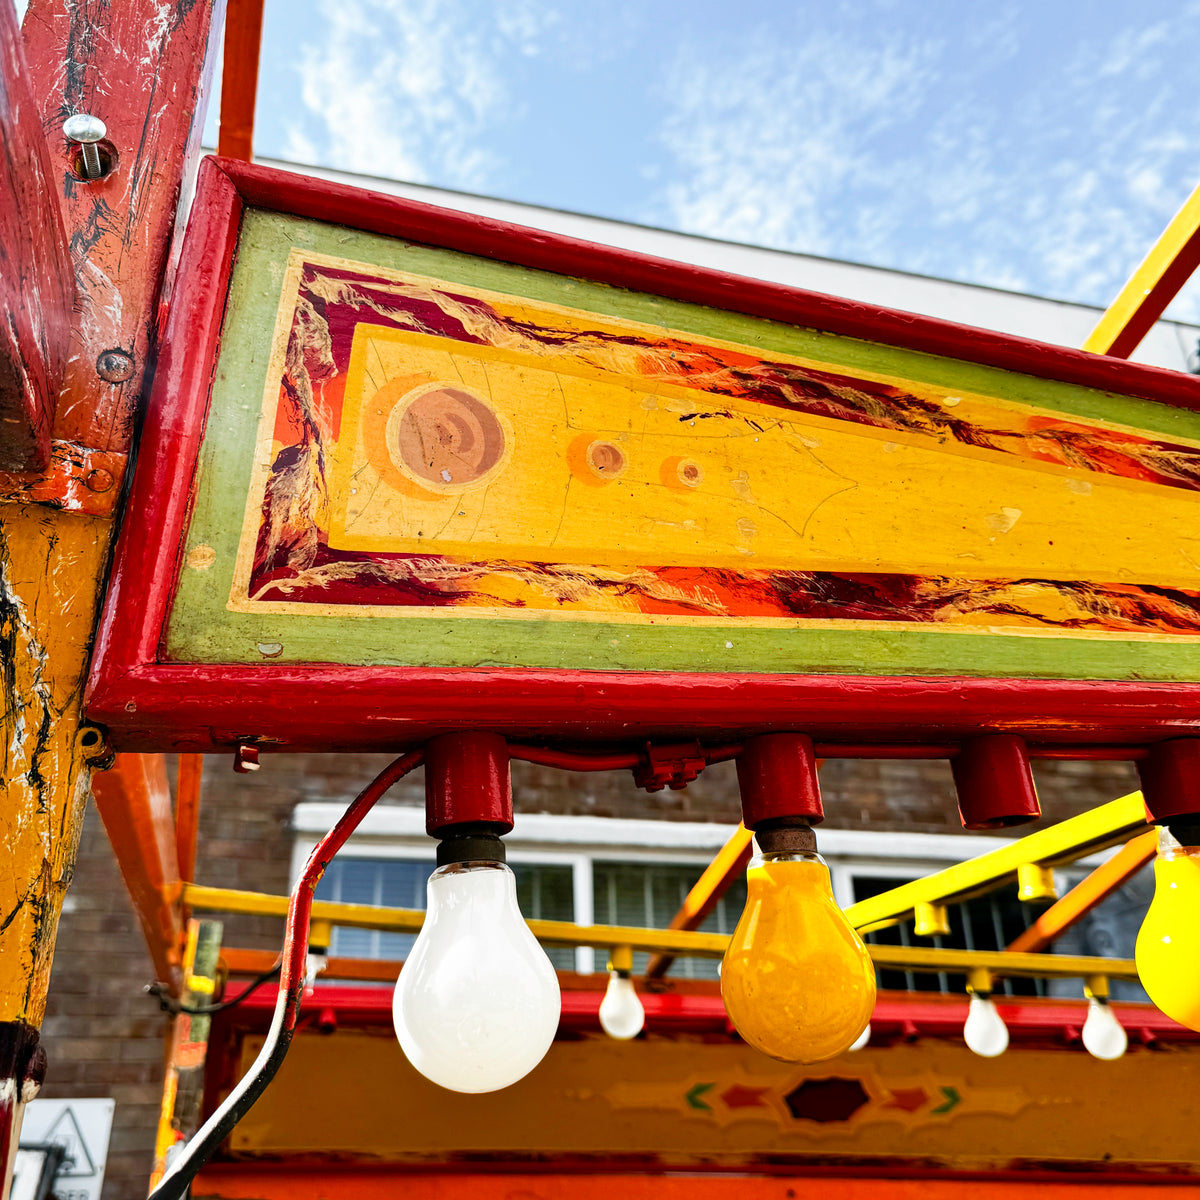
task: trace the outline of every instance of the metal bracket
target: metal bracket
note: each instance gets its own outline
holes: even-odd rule
[[[643,761],[632,769],[635,783],[649,792],[656,792],[668,787],[674,790],[682,789],[700,775],[707,763],[703,746],[698,742],[689,742],[662,745],[646,744]]]

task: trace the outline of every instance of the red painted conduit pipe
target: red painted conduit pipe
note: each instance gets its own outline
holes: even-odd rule
[[[424,749],[417,749],[395,760],[361,791],[329,833],[316,845],[291,895],[287,919],[278,996],[270,1029],[258,1057],[224,1102],[184,1148],[147,1200],[182,1200],[199,1170],[260,1096],[279,1069],[288,1050],[298,1022],[305,979],[310,917],[315,889],[330,862],[375,804],[394,784],[423,762]]]

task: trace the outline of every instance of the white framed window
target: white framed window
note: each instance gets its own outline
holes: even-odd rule
[[[736,827],[723,824],[530,814],[517,814],[514,831],[505,837],[508,861],[517,876],[519,898],[525,917],[654,928],[666,925],[716,852],[728,841]],[[373,809],[330,867],[318,891],[319,898],[392,907],[424,908],[424,885],[435,864],[435,842],[426,835],[424,809],[389,804]],[[1011,839],[990,836],[834,830],[818,831],[819,848],[830,869],[835,898],[841,907],[1003,845]],[[932,944],[982,949],[1001,949],[1037,913],[1015,899],[1015,887],[951,909],[952,934]],[[294,808],[292,879],[297,878],[312,848],[344,811],[338,804],[308,802]],[[332,952],[341,956],[403,959],[413,939],[408,935],[344,928],[335,930]],[[703,929],[732,933],[746,896],[743,880],[732,884]],[[959,990],[961,979],[882,971],[881,986],[914,990]],[[603,952],[581,947],[549,951],[556,967],[587,973],[604,969]],[[716,978],[716,961],[683,958],[671,970],[677,978]],[[910,928],[899,926],[869,937],[882,943],[913,944]],[[1094,856],[1076,865],[1086,869],[1104,857]],[[647,955],[635,957],[635,973],[643,970]]]

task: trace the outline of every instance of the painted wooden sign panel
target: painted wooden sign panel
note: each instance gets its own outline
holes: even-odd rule
[[[464,1101],[418,1076],[386,1029],[297,1039],[277,1081],[233,1132],[228,1149],[241,1162],[325,1161],[347,1170],[359,1164],[537,1163],[541,1166],[637,1163],[641,1170],[707,1171],[886,1166],[898,1173],[960,1171],[1028,1176],[1051,1171],[1060,1179],[1096,1178],[1103,1170],[1127,1178],[1146,1173],[1180,1182],[1196,1175],[1175,1082],[1195,1064],[1196,1049],[1180,1048],[1172,1055],[1131,1054],[1111,1064],[1056,1046],[1013,1049],[999,1058],[983,1060],[960,1043],[932,1040],[867,1049],[809,1068],[771,1060],[744,1045],[707,1036],[617,1042],[594,1034],[555,1043],[537,1069],[513,1088]],[[240,1043],[240,1070],[246,1070],[263,1039],[247,1034]],[[1113,1096],[1138,1097],[1114,1120]],[[212,1191],[220,1196],[219,1172],[213,1172]]]
[[[193,310],[173,323],[175,362],[168,360],[148,435],[157,458],[140,469],[135,508],[101,650],[94,705],[117,672],[193,668],[251,684],[326,664],[325,682],[366,670],[375,688],[430,678],[412,672],[513,671],[523,683],[484,682],[499,704],[506,686],[550,696],[536,672],[592,691],[604,674],[669,687],[766,680],[903,678],[1189,684],[1200,678],[1200,385],[1192,379],[598,249],[377,197],[358,203],[326,185],[283,183],[270,172],[211,167],[190,238],[237,261],[188,293]],[[130,555],[156,575],[139,639],[115,629],[140,585]]]

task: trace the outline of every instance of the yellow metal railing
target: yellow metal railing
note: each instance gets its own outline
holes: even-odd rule
[[[944,923],[944,906],[973,898],[1039,868],[1057,867],[1123,842],[1146,828],[1146,814],[1140,793],[1133,793],[974,858],[849,906],[844,912],[851,924],[863,932],[883,928],[919,916],[923,923],[917,932],[937,932]],[[995,976],[1137,978],[1134,961],[1037,953],[872,945],[868,949],[877,967],[924,973],[988,971]],[[725,952],[729,936],[685,930],[598,925],[581,926],[570,922],[533,920],[527,923],[540,942],[551,946],[611,948],[620,947],[662,955],[720,958]],[[414,934],[421,929],[426,914],[422,910],[398,909],[317,900],[312,905],[312,922]],[[183,883],[182,902],[191,909],[284,917],[288,909],[288,897]]]
[[[1144,831],[1148,821],[1140,791],[1118,799],[1012,842],[995,850],[848,906],[844,913],[854,927],[864,932],[893,925],[911,918],[918,906],[939,906],[962,902],[1015,880],[1021,868],[1032,863],[1044,867],[1061,866],[1101,850],[1126,842],[1131,835]]]
[[[921,973],[961,973],[982,968],[997,976],[1063,977],[1107,976],[1111,978],[1136,979],[1134,961],[1077,956],[873,945],[867,948],[876,966]],[[602,925],[581,926],[570,922],[531,920],[526,923],[541,943],[554,946],[627,947],[633,950],[694,957],[720,958],[728,945],[729,935],[685,931]],[[424,911],[318,901],[313,904],[312,919],[336,925],[413,933],[419,932],[425,917]],[[287,897],[185,884],[184,901],[195,911],[213,911],[284,917],[289,902]]]

